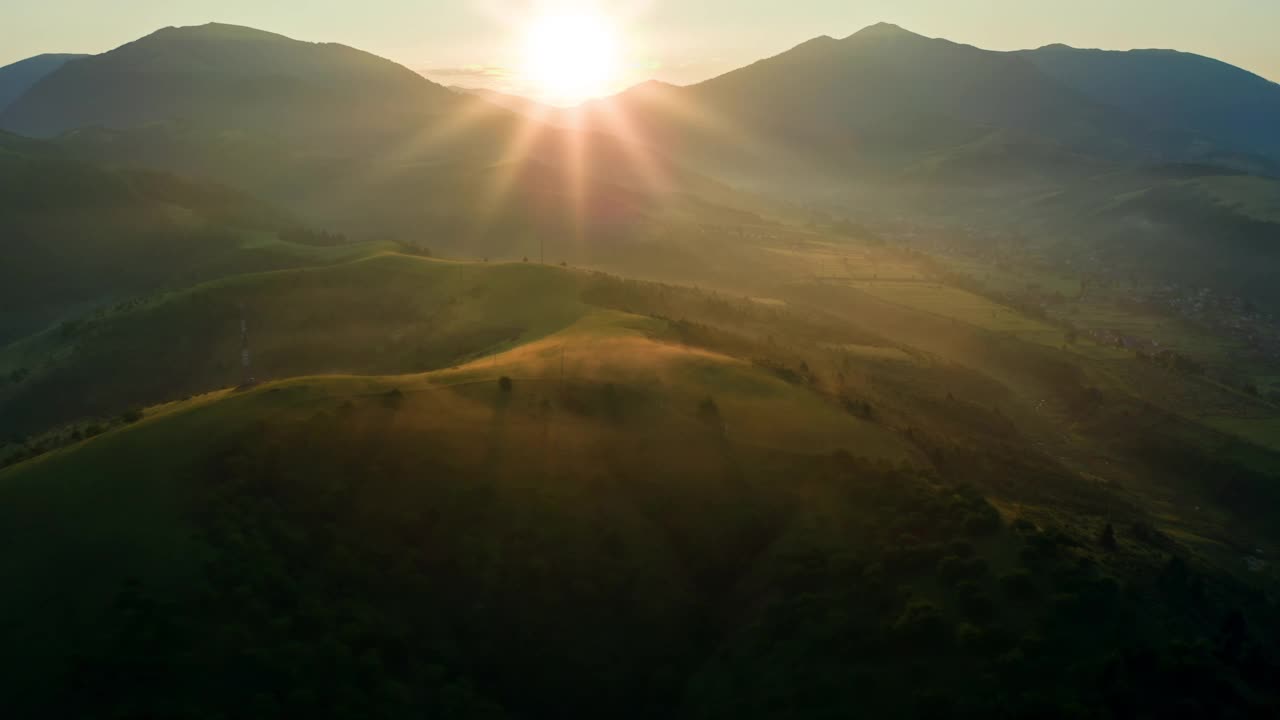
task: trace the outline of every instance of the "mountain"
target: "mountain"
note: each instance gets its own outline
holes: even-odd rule
[[[1063,45],[1054,45],[1020,53],[1045,74],[1099,102],[1139,115],[1153,123],[1187,129],[1203,135],[1225,148],[1244,153],[1261,153],[1280,163],[1280,84],[1220,61],[1198,55],[1170,50],[1135,50],[1126,52],[1078,49]]]
[[[439,86],[395,63],[341,45],[305,43],[258,30],[217,24],[185,28],[168,28],[50,75],[0,117],[0,125],[30,135],[59,135],[57,143],[76,156],[101,166],[154,170],[235,187],[294,212],[313,224],[363,238],[395,237],[416,244],[478,256],[525,256],[542,249],[538,237],[562,239],[566,250],[582,235],[607,238],[640,226],[643,219],[676,207],[682,212],[699,205],[688,198],[729,204],[728,215],[754,204],[708,178],[684,170],[660,153],[641,152],[631,143],[608,134],[571,132]],[[561,253],[561,259],[580,261],[609,246],[599,241],[591,253]]]
[[[543,119],[556,115],[558,109],[521,96],[483,88],[467,88],[454,85],[451,89],[461,94],[481,98],[497,106],[531,118]]]
[[[1267,272],[1276,263],[1276,226],[1266,211],[1280,204],[1280,185],[1264,177],[1279,168],[1264,152],[1280,139],[1275,84],[1205,57],[1166,52],[1100,53],[1053,47],[1031,52],[995,52],[922,36],[882,23],[843,39],[820,37],[773,57],[690,87],[648,84],[560,115],[560,124],[633,136],[716,176],[800,201],[818,200],[855,214],[911,218],[997,229],[1035,229],[1035,237],[1068,257],[1116,264],[1158,283],[1174,282],[1252,298],[1280,308],[1280,296],[1268,288]],[[1195,164],[1204,182],[1164,176],[1158,168]],[[1243,171],[1261,175],[1251,181],[1232,179]]]
[[[0,133],[0,256],[0,347],[20,336],[85,313],[109,302],[130,301],[137,295],[232,274],[322,262],[337,251],[282,241],[280,234],[300,225],[289,214],[228,188],[151,171],[109,169],[81,161],[55,145]]]
[[[42,54],[0,68],[0,113],[42,79],[58,69],[68,62],[89,56],[80,54]]]
[[[377,132],[405,127],[448,108],[455,96],[448,90],[391,61],[341,45],[301,42],[271,33],[232,25],[211,24],[197,27],[167,28],[107,53],[63,66],[40,81],[0,116],[0,128],[32,136],[51,136],[84,127],[126,128],[176,120],[216,130],[267,131],[288,139]]]
[[[765,158],[788,157],[830,174],[895,174],[932,157],[999,135],[1001,148],[1023,144],[1053,151],[1063,157],[1084,154],[1096,157],[1133,160],[1178,157],[1195,149],[1194,133],[1157,126],[1132,113],[1100,102],[1047,74],[1027,57],[923,37],[890,24],[872,26],[844,39],[819,37],[782,54],[687,88],[650,87],[596,104],[602,110],[625,114],[660,147],[673,143],[693,154],[749,171],[744,155]],[[756,175],[769,175],[772,167],[758,167]]]

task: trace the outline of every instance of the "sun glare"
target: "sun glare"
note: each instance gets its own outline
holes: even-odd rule
[[[524,71],[528,80],[542,95],[544,100],[559,104],[573,104],[608,93],[616,79],[619,68],[619,45],[616,29],[607,18],[594,13],[567,13],[550,15],[536,19],[528,28],[525,46]]]

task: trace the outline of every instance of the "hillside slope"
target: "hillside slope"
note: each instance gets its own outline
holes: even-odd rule
[[[0,112],[2,112],[38,82],[70,61],[86,57],[88,55],[74,54],[42,54],[0,68]]]
[[[1280,139],[1274,129],[1280,125],[1280,85],[1249,72],[1212,58],[1169,50],[1138,50],[1125,52],[1077,49],[1062,45],[1053,45],[1021,53],[1044,73],[1101,103],[1136,113],[1154,123],[1196,131],[1232,152],[1268,155],[1273,163],[1280,163]]]
[[[1205,708],[1205,688],[1169,681],[1183,673],[1221,678],[1231,691],[1212,694],[1214,707],[1250,712],[1267,706],[1275,692],[1251,669],[1274,658],[1274,610],[1227,577],[1208,572],[1162,536],[1126,532],[1116,550],[1099,549],[1085,528],[1038,528],[1025,518],[1011,526],[968,480],[998,462],[1001,482],[1033,491],[1056,479],[1044,468],[979,453],[922,471],[926,459],[903,436],[826,402],[812,391],[727,355],[656,340],[663,324],[619,313],[598,313],[554,336],[450,370],[410,377],[301,379],[159,407],[135,425],[0,473],[0,532],[25,539],[0,548],[0,567],[15,585],[0,601],[11,622],[3,662],[12,707],[183,716],[201,710],[305,713],[319,718],[357,714],[553,718],[576,712],[624,717],[733,715],[765,718],[777,705],[832,717],[857,707],[887,717],[927,717],[938,702],[979,714],[1012,706],[1027,714],[1068,703],[1120,718],[1132,707]],[[1249,653],[1214,653],[1219,625]],[[1179,653],[1182,642],[1206,642],[1202,649]],[[1206,581],[1217,589],[1211,599],[1196,595]]]
[[[349,263],[238,276],[159,295],[84,317],[0,350],[0,376],[20,372],[21,382],[0,384],[0,435],[28,434],[85,417],[112,418],[126,411],[241,384],[241,307],[249,324],[254,377],[263,380],[329,373],[394,374],[432,370],[558,330],[582,316],[588,310],[577,298],[577,284],[553,269],[520,265],[489,266],[437,262],[399,255],[379,255]]]
[[[728,162],[730,168],[750,176],[748,158],[757,152],[755,173],[759,181],[770,170],[789,169],[777,163],[786,156],[825,176],[851,178],[867,173],[892,176],[933,154],[968,146],[995,134],[1009,143],[1058,147],[1060,155],[1081,154],[1107,160],[1174,157],[1196,152],[1194,133],[1155,124],[1136,114],[1099,101],[1042,71],[1028,58],[920,36],[893,25],[880,24],[843,39],[819,37],[782,54],[690,87],[644,87],[583,109],[589,116],[623,115],[650,134],[658,148],[672,142],[709,162]],[[796,167],[775,181],[805,184]],[[986,173],[994,181],[1005,177],[996,163]],[[742,144],[737,162],[729,146]],[[1071,167],[1058,171],[1073,178]]]
[[[1071,259],[1074,265],[1118,276],[1128,275],[1153,284],[1173,284],[1190,293],[1206,287],[1224,296],[1240,298],[1271,311],[1280,308],[1280,292],[1273,280],[1275,266],[1280,260],[1280,180],[1199,166],[1167,166],[1096,175],[1091,182],[1046,196],[1021,210],[1025,229],[1033,230],[1034,244],[1050,248],[1054,257]]]
[[[280,233],[300,225],[291,215],[228,188],[149,171],[116,171],[85,163],[56,146],[0,133],[0,249],[6,260],[0,267],[0,345],[107,302],[126,300],[135,295],[242,272],[287,267],[324,261],[342,251],[280,242]]]

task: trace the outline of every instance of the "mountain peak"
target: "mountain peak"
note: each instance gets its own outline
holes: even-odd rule
[[[224,40],[234,39],[275,40],[293,40],[286,36],[250,27],[213,22],[201,25],[166,27],[154,33],[149,37],[164,36],[193,37]]]
[[[862,29],[850,36],[848,39],[859,38],[893,38],[922,37],[914,33],[907,30],[898,25],[885,22],[881,22]]]
[[[640,92],[644,93],[663,92],[678,89],[677,85],[659,80],[655,79],[649,79],[632,86],[623,91],[625,93],[633,93]]]

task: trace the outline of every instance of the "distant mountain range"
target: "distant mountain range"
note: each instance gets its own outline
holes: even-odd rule
[[[60,68],[69,61],[79,59],[88,56],[77,54],[43,54],[14,63],[0,68],[0,113],[46,76]]]
[[[1093,170],[1087,158],[1116,162],[1209,161],[1252,170],[1277,168],[1276,133],[1265,130],[1280,126],[1280,86],[1219,62],[1180,53],[1107,53],[1051,47],[1029,52],[994,52],[916,34],[882,23],[843,39],[819,37],[782,54],[687,88],[651,84],[567,113],[567,122],[604,122],[609,115],[624,114],[659,147],[681,146],[691,155],[732,169],[745,179],[779,178],[778,166],[769,162],[752,164],[750,158],[788,158],[838,177],[871,173],[879,180],[906,172],[919,181],[921,167],[933,168],[940,180],[951,181],[956,165],[971,171],[986,166],[996,178],[1022,180],[1027,172],[1070,175]]]
[[[571,110],[553,109],[512,95],[444,88],[393,62],[342,45],[308,43],[253,29],[213,24],[162,30],[113,51],[63,64],[36,63],[48,72],[0,114],[0,127],[28,136],[57,137],[56,145],[93,163],[160,170],[242,188],[318,224],[360,236],[433,237],[432,242],[479,255],[516,252],[537,236],[625,235],[657,215],[725,219],[760,211],[765,205],[728,185],[799,203],[817,202],[846,214],[907,217],[1027,231],[1061,252],[1153,269],[1147,253],[1177,246],[1169,262],[1197,271],[1166,276],[1274,295],[1253,270],[1277,263],[1280,148],[1280,85],[1215,60],[1173,51],[1108,52],[1053,46],[1022,52],[995,52],[914,34],[895,25],[874,25],[843,39],[825,37],[688,88],[651,82]],[[1175,177],[1154,169],[1184,167]]]

